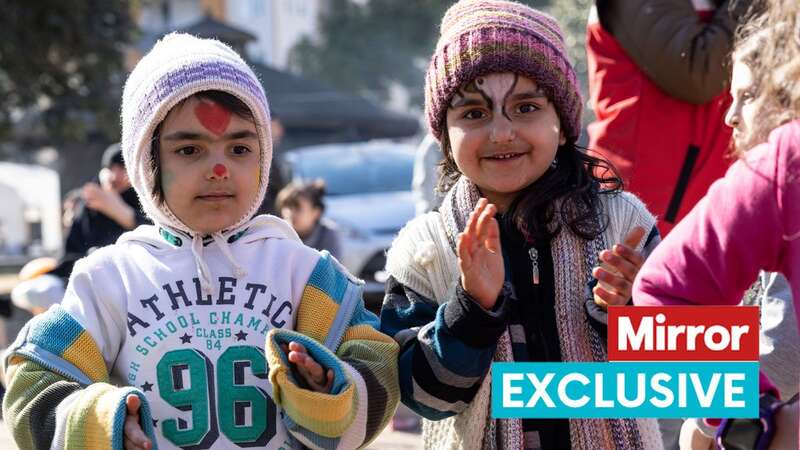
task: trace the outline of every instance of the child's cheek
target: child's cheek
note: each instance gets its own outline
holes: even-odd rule
[[[174,180],[174,174],[172,171],[168,171],[164,170],[166,171],[162,171],[161,180],[162,188],[166,196],[171,190],[172,185]]]
[[[463,128],[457,127],[450,127],[448,130],[449,139],[453,156],[460,152],[463,144],[467,137],[467,133]]]

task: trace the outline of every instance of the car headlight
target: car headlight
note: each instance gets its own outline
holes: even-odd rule
[[[367,262],[359,275],[361,278],[368,281],[373,280],[377,282],[385,282],[388,278],[388,274],[385,270],[386,262],[386,255],[385,251],[380,251],[372,256],[368,262]]]

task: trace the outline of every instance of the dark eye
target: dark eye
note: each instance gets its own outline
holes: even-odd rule
[[[529,103],[524,103],[526,104],[521,104],[517,109],[519,113],[524,113],[522,114],[533,112],[539,110],[539,109],[540,108],[533,104]]]
[[[190,156],[195,154],[199,151],[196,147],[192,146],[187,146],[185,147],[180,148],[174,153],[185,156]]]
[[[234,146],[232,150],[234,154],[239,155],[243,155],[251,152],[251,151],[248,147],[240,145],[236,145],[238,146]]]
[[[485,116],[484,112],[478,109],[474,109],[467,111],[463,116],[464,118],[472,120],[476,120],[485,117]]]

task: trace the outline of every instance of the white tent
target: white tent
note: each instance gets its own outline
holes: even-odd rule
[[[32,241],[37,233],[32,231],[32,226],[41,226],[41,239],[37,253],[55,255],[62,251],[62,239],[60,181],[56,171],[39,166],[0,162],[0,243],[0,252],[13,252],[18,248],[27,248],[36,243]],[[39,254],[29,256],[40,256]]]

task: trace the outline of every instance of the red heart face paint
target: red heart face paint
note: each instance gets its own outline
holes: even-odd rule
[[[194,109],[194,113],[196,117],[205,128],[216,135],[221,135],[226,131],[231,120],[231,112],[222,106],[214,102],[204,100],[197,103]]]
[[[225,165],[217,163],[213,168],[213,172],[217,177],[221,177],[226,174],[227,174],[227,169]]]

